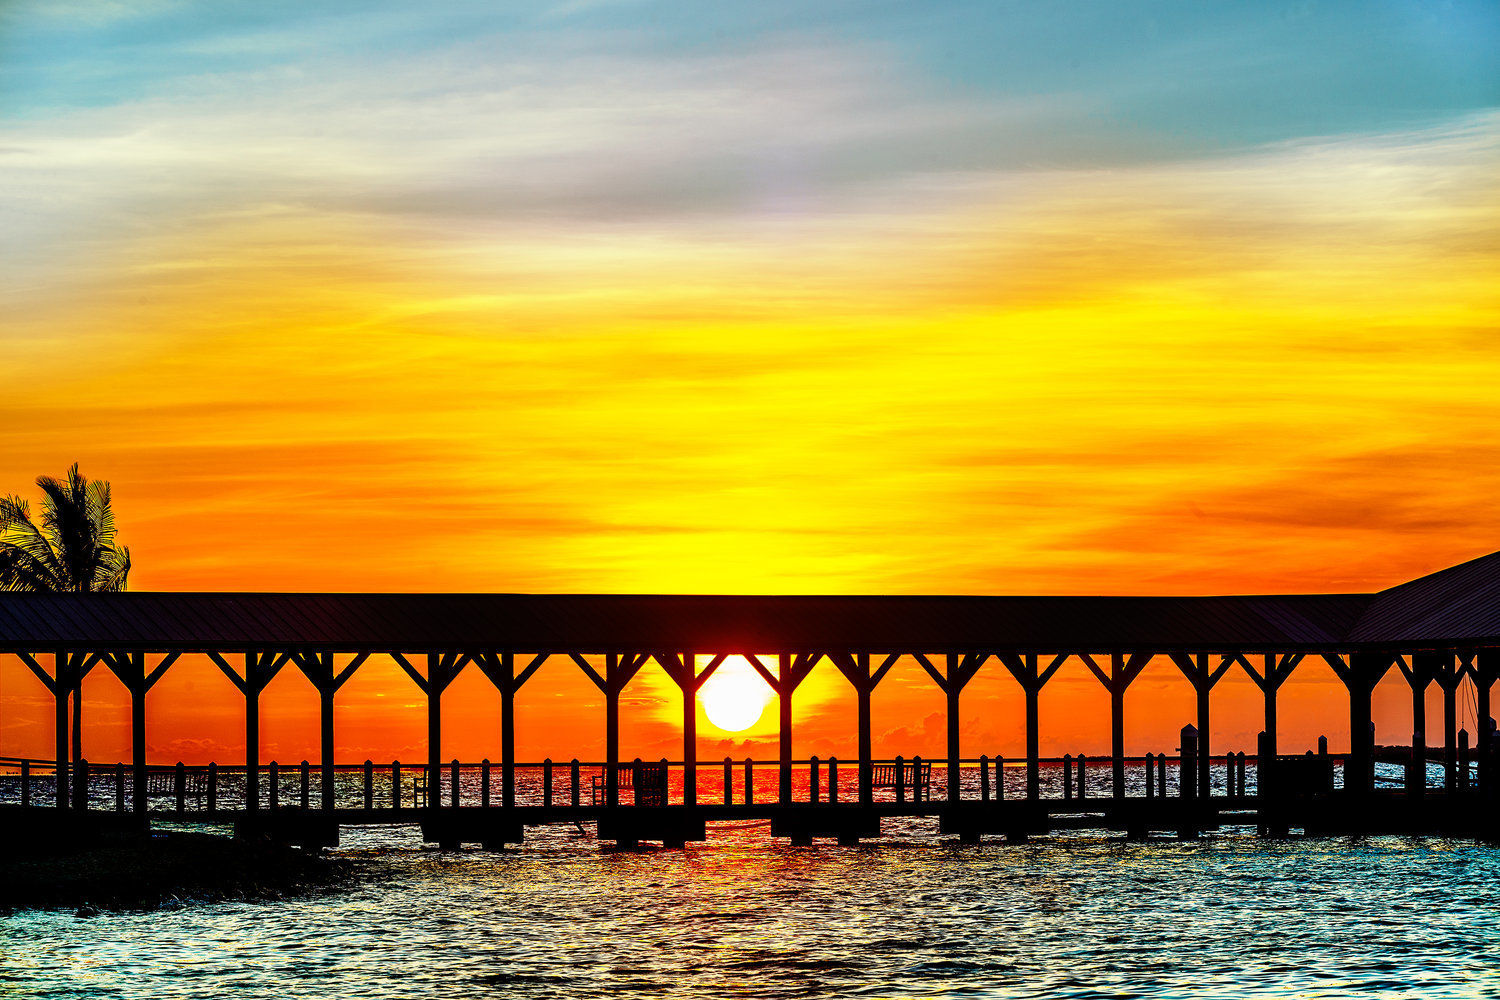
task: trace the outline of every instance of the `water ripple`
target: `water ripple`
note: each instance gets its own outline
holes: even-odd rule
[[[1500,850],[1459,841],[1365,838],[1271,842],[1229,834],[1187,843],[1165,838],[1140,843],[1076,836],[1016,845],[957,847],[912,829],[895,844],[807,849],[776,845],[756,831],[733,831],[684,851],[606,852],[561,830],[545,831],[521,851],[438,853],[414,844],[410,831],[355,832],[343,853],[361,863],[366,878],[343,894],[263,903],[234,902],[87,918],[28,911],[0,919],[0,993],[47,997],[465,996],[496,989],[511,997],[1156,997],[1500,997],[1500,934],[1492,917]]]

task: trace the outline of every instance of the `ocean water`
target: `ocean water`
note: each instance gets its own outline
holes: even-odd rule
[[[959,845],[937,836],[933,820],[888,823],[882,840],[857,847],[796,848],[771,840],[763,823],[715,825],[707,842],[679,850],[612,852],[572,826],[544,827],[522,847],[502,852],[440,852],[422,846],[414,828],[348,830],[338,853],[356,861],[360,876],[350,889],[274,902],[192,903],[172,909],[82,917],[69,912],[22,911],[0,918],[0,997],[821,997],[1500,997],[1500,848],[1440,839],[1362,838],[1263,840],[1234,827],[1192,842],[1166,837],[1132,843],[1100,835],[1057,835],[1022,844]]]

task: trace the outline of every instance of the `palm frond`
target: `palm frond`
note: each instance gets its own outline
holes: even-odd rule
[[[78,464],[74,463],[68,471],[66,482],[46,475],[37,478],[37,485],[43,492],[44,529],[50,535],[71,590],[87,591],[92,580],[97,559],[97,544],[93,523],[88,514],[87,480],[78,472]]]
[[[65,572],[54,548],[48,539],[30,518],[28,505],[18,497],[8,496],[0,500],[0,555],[5,559],[0,571],[5,576],[0,585],[12,589],[36,589],[52,591],[62,588]]]
[[[91,589],[96,592],[118,592],[126,589],[126,582],[131,565],[129,548],[111,548],[102,551],[103,555],[96,570]]]
[[[35,480],[42,493],[40,526],[33,522],[26,502],[15,496],[0,497],[0,589],[62,592],[123,591],[130,567],[129,550],[115,545],[115,521],[111,505],[111,487],[107,481],[91,481],[81,475],[75,462],[62,479],[44,475]]]
[[[20,546],[0,544],[0,591],[56,592],[62,589],[62,580],[47,563],[40,560]]]
[[[113,547],[115,538],[115,523],[113,511],[110,505],[111,495],[111,487],[108,481],[93,480],[87,483],[86,513],[91,523],[96,544],[102,549]]]

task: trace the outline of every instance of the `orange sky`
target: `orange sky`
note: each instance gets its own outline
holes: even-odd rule
[[[1185,90],[1138,66],[1133,81],[969,79],[882,25],[755,34],[741,47],[640,52],[573,27],[538,29],[566,55],[505,63],[462,38],[378,60],[333,29],[273,25],[304,48],[228,24],[150,27],[133,4],[60,29],[42,6],[21,4],[0,35],[17,54],[47,35],[98,72],[62,74],[97,93],[61,94],[43,64],[12,59],[0,185],[7,219],[0,490],[34,498],[33,478],[79,461],[86,475],[111,480],[135,589],[795,593],[1240,593],[1374,590],[1496,548],[1499,491],[1500,119],[1491,90],[1453,97],[1464,25],[1425,25],[1430,52],[1397,31],[1389,36],[1420,68],[1387,76],[1440,101],[1409,107],[1361,76],[1365,104],[1334,92],[1364,57],[1264,80],[1213,54],[1226,35],[1182,21],[1172,42],[1238,90],[1178,121]],[[151,696],[153,759],[230,759],[239,753],[241,707],[229,684],[203,664],[183,661]],[[340,757],[423,757],[424,717],[418,693],[397,668],[372,661],[339,696]],[[521,755],[597,755],[603,735],[597,696],[574,667],[551,663],[521,696]],[[940,751],[942,701],[922,673],[907,663],[875,695],[878,753]],[[1047,752],[1105,749],[1105,692],[1080,668],[1068,667],[1042,697]],[[1188,684],[1157,663],[1132,688],[1127,719],[1131,750],[1168,750],[1193,709]],[[964,753],[1019,753],[1019,691],[992,664],[966,696]],[[798,753],[850,753],[852,696],[825,665],[797,698]],[[50,753],[50,710],[24,668],[0,657],[0,752]],[[312,689],[289,671],[267,692],[264,756],[299,759],[316,751]],[[680,711],[666,678],[649,669],[630,690],[626,753],[673,754]],[[1348,724],[1328,670],[1307,666],[1283,696],[1290,748]],[[471,670],[452,688],[448,754],[495,757],[498,699]],[[88,756],[114,760],[128,745],[119,687],[101,670],[88,682]],[[1252,747],[1260,699],[1239,672],[1215,695],[1224,744]],[[155,76],[105,43],[132,20],[161,52]],[[1293,87],[1307,102],[1271,129],[1251,112],[1265,85]],[[1389,681],[1377,695],[1380,732],[1406,740],[1408,697]],[[774,706],[752,738],[773,740]]]

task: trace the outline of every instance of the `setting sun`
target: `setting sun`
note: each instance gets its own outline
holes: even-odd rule
[[[739,732],[749,729],[759,721],[773,693],[747,661],[740,657],[731,657],[725,661],[700,690],[699,697],[709,721],[716,727],[727,732]]]

